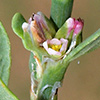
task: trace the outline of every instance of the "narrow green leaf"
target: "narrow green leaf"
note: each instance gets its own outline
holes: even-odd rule
[[[4,83],[0,80],[0,100],[20,100],[8,89]]]
[[[51,18],[59,29],[62,25],[63,25],[67,18],[69,18],[71,15],[73,3],[74,0],[52,0],[51,11]]]
[[[62,26],[59,30],[58,28],[57,34],[56,32],[55,38],[59,38],[58,39],[62,38],[66,38],[68,31],[68,29],[67,20]]]
[[[12,28],[15,34],[19,36],[19,37],[23,39],[23,34],[22,25],[25,21],[26,23],[26,21],[23,16],[19,13],[17,13],[13,16],[12,21]]]
[[[84,41],[73,50],[72,51],[67,57],[66,55],[65,61],[68,60],[72,61],[73,60],[81,56],[82,55],[83,55],[92,51],[100,47],[100,29],[97,31],[92,35]]]
[[[10,43],[6,32],[1,22],[0,23],[0,77],[5,84],[8,85],[9,75],[11,63],[11,59],[10,56],[11,58],[10,49]]]

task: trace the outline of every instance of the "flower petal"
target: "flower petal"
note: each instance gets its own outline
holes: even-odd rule
[[[48,43],[49,41],[48,40],[43,43],[43,47],[48,51]]]
[[[61,56],[61,53],[54,50],[50,48],[49,47],[47,52],[51,55],[57,56]]]
[[[54,37],[51,41],[50,39],[50,44],[56,45],[60,45],[61,43],[61,41],[55,38]]]
[[[75,29],[73,35],[75,35],[81,32],[82,31],[82,27],[83,27],[81,24],[77,24]]]
[[[68,32],[68,36],[69,35],[73,28],[75,24],[74,20],[75,22],[75,19],[73,18],[69,18],[67,21]],[[66,37],[68,37],[67,35]]]
[[[63,43],[61,48],[60,51],[61,52],[65,52],[67,49],[68,40],[62,38],[59,40]]]
[[[69,18],[67,21],[67,27],[69,28],[73,28],[75,19],[73,18]]]

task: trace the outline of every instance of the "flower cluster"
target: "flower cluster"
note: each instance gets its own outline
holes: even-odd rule
[[[81,35],[84,23],[83,24],[83,20],[80,19],[80,18],[76,20],[75,18],[71,18],[67,19],[67,20],[61,28],[56,32],[53,24],[52,21],[51,21],[45,16],[40,12],[36,13],[38,14],[33,14],[33,16],[29,19],[29,23],[23,23],[22,27],[25,33],[26,30],[27,32],[32,34],[34,42],[38,44],[36,45],[42,46],[48,53],[50,55],[57,57],[59,57],[63,55],[67,52],[69,53],[72,49],[73,48],[78,45],[81,41],[82,38]],[[72,45],[73,43],[74,41],[74,45]]]

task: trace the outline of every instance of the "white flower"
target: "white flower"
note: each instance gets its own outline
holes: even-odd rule
[[[53,40],[46,40],[43,44],[43,46],[47,52],[51,55],[56,56],[60,56],[64,54],[66,52],[67,48],[68,40],[63,38],[62,38],[59,40],[55,38],[51,39]]]

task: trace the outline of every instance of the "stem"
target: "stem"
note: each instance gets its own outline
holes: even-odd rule
[[[31,100],[53,100],[57,100],[57,95],[55,95],[56,91],[60,86],[60,84],[61,84],[64,77],[64,75],[69,64],[69,61],[66,61],[66,63],[64,63],[63,59],[62,59],[58,61],[56,61],[49,59],[43,66],[41,61],[42,68],[44,68],[45,65],[45,68],[42,76],[38,83],[37,90],[38,91],[36,95],[37,95],[37,98],[35,99],[34,94],[33,92],[33,94],[31,93],[33,97],[32,97],[33,99]],[[51,18],[55,25],[59,28],[61,27],[68,17],[69,18],[71,15],[73,3],[74,0],[52,0],[51,13]],[[44,59],[40,60],[43,61],[43,60]]]
[[[55,95],[53,100],[57,100],[57,94]]]
[[[70,61],[70,62],[79,57],[82,55],[83,55],[92,51],[100,47],[100,29],[97,30],[97,31],[85,40],[74,49],[68,54],[70,55],[66,55],[65,60],[64,58],[65,63],[66,61]]]
[[[53,100],[51,99],[50,99],[52,95],[56,95],[53,93],[56,93],[56,90],[61,86],[63,78],[64,78],[64,75],[69,64],[69,62],[66,62],[64,65],[63,60],[61,60],[57,62],[53,61],[48,61],[46,67],[45,71],[44,72],[41,80],[39,84],[38,91],[38,99],[36,100]]]

